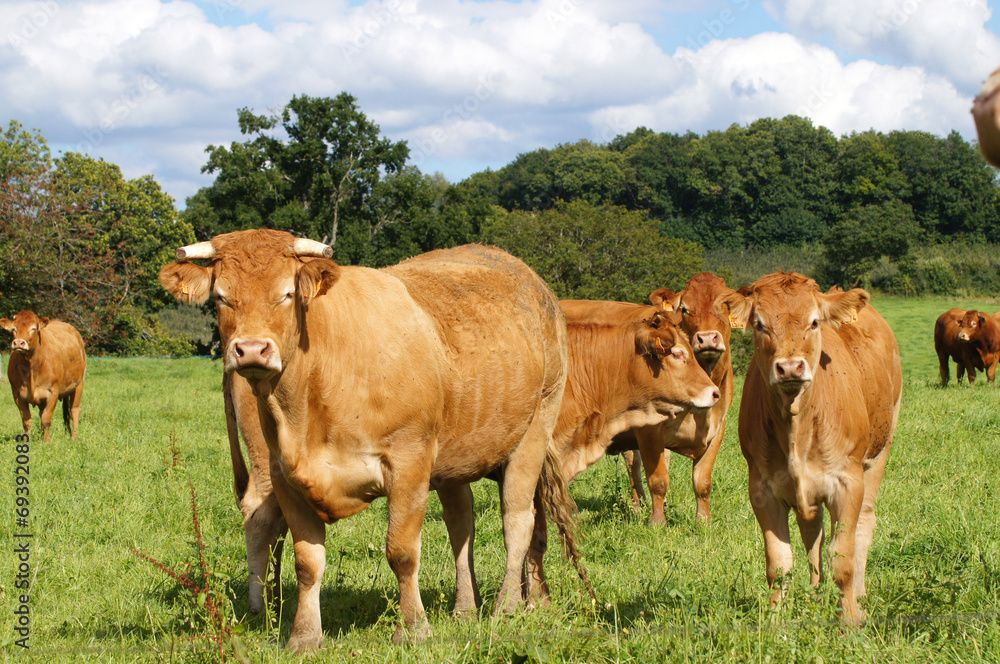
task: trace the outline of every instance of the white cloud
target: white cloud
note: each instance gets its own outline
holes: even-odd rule
[[[968,94],[974,94],[991,71],[1000,64],[1000,39],[984,25],[993,13],[984,0],[841,0],[835,3],[822,0],[774,0],[769,3],[773,16],[783,20],[797,33],[811,37],[830,35],[837,45],[873,57],[885,57],[896,63],[918,64],[930,71],[947,77]]]

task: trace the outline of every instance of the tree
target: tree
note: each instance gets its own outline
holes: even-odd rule
[[[858,206],[831,228],[824,242],[824,255],[828,264],[827,269],[837,282],[854,287],[875,267],[880,258],[884,256],[895,262],[907,255],[911,246],[918,239],[920,230],[914,219],[912,210],[909,205],[897,200],[891,200],[878,205]]]
[[[571,202],[558,201],[551,210],[505,212],[498,208],[483,231],[483,240],[506,249],[526,262],[540,274],[561,298],[603,299],[646,302],[649,292],[665,286],[679,291],[689,276],[703,269],[702,248],[697,244],[660,236],[657,221],[648,219],[645,213],[613,206],[599,207],[580,200]]]
[[[356,98],[345,92],[334,98],[296,96],[275,116],[256,115],[246,108],[238,110],[240,132],[253,138],[242,143],[233,142],[229,147],[208,146],[209,158],[202,172],[217,174],[215,183],[195,196],[191,207],[199,212],[212,209],[215,219],[208,229],[215,233],[257,227],[279,228],[333,244],[337,259],[346,263],[359,262],[371,250],[365,245],[384,228],[387,215],[376,207],[379,200],[377,189],[383,177],[400,172],[410,154],[405,142],[392,142],[380,136],[380,129],[358,109]]]

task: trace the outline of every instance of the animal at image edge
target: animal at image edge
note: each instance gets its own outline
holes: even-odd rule
[[[953,308],[940,315],[934,326],[934,343],[939,362],[939,369],[942,385],[946,387],[950,379],[949,358],[956,363],[956,380],[960,382],[967,372],[969,384],[974,382],[977,369],[985,371],[989,383],[993,383],[1000,358],[1000,327],[995,314],[991,315],[974,310],[965,310],[958,308]]]
[[[726,291],[716,303],[721,313],[739,326],[753,329],[754,356],[746,375],[739,414],[739,439],[748,466],[750,501],[764,538],[767,580],[772,590],[772,603],[778,603],[786,590],[792,559],[788,517],[793,509],[809,559],[810,581],[815,587],[822,579],[823,510],[829,509],[834,531],[829,544],[834,581],[841,592],[842,620],[853,625],[864,620],[857,599],[866,594],[865,571],[875,526],[875,504],[899,415],[902,377],[900,358],[895,336],[883,318],[869,304],[869,294],[861,289],[821,292],[815,281],[798,274],[778,272],[737,291]]]
[[[616,435],[608,452],[622,452],[629,470],[635,504],[644,499],[640,470],[644,469],[652,500],[650,524],[664,524],[665,496],[669,488],[669,453],[674,452],[692,459],[692,481],[696,502],[696,520],[710,520],[710,500],[713,467],[725,435],[725,418],[733,399],[734,383],[730,347],[731,325],[720,317],[714,307],[715,298],[726,290],[725,281],[712,273],[704,272],[692,276],[681,291],[676,294],[665,288],[650,293],[651,306],[617,304],[612,307],[587,305],[585,301],[562,301],[568,321],[585,316],[604,318],[617,314],[626,319],[649,316],[656,310],[675,311],[681,316],[680,328],[691,344],[696,361],[720,391],[719,401],[711,409],[690,411],[682,420],[647,426],[637,426]]]
[[[330,248],[274,230],[233,232],[177,251],[179,260],[162,268],[159,280],[177,298],[194,303],[216,298],[226,371],[246,379],[256,398],[274,493],[292,536],[300,598],[288,647],[298,651],[315,649],[323,642],[318,598],[325,561],[325,524],[356,514],[380,495],[388,499],[387,559],[399,582],[402,620],[393,640],[425,638],[430,632],[419,593],[420,534],[430,488],[438,491],[455,556],[458,581],[472,573],[472,482],[489,474],[499,477],[507,563],[495,608],[498,613],[512,612],[522,600],[521,576],[533,524],[532,506],[541,477],[548,509],[564,521],[559,525],[575,555],[571,503],[551,443],[566,380],[567,356],[565,322],[553,292],[528,266],[500,250],[474,245],[432,252],[380,270],[339,265],[328,259]],[[457,588],[455,613],[474,611],[481,599],[470,588]],[[236,422],[241,424],[237,397],[231,397]],[[208,259],[207,267],[190,261]]]
[[[0,328],[12,333],[11,352],[7,374],[14,400],[20,412],[25,437],[29,437],[32,427],[31,405],[39,407],[44,442],[51,440],[50,428],[57,404],[61,399],[64,423],[73,440],[77,438],[86,368],[86,356],[82,337],[72,325],[58,320],[41,317],[30,311],[24,310],[15,315],[14,319],[0,318]]]

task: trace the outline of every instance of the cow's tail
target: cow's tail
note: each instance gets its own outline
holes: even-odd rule
[[[223,388],[227,430],[229,441],[234,481],[234,488],[238,503],[241,504],[249,483],[249,474],[240,448],[238,428],[235,409],[232,398],[232,374],[223,373]]]
[[[575,523],[574,516],[576,505],[568,490],[567,484],[563,475],[561,463],[553,448],[549,446],[546,453],[539,482],[537,487],[542,503],[556,525],[563,547],[564,553],[573,565],[591,597],[596,601],[596,596],[582,562],[576,539],[578,533]]]
[[[72,393],[62,398],[62,411],[64,424],[67,432],[72,433],[72,417],[71,412],[73,395]]]

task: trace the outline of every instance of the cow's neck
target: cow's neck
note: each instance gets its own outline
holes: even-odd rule
[[[811,384],[805,389],[794,395],[789,395],[775,388],[768,389],[770,397],[767,401],[769,405],[777,441],[787,458],[789,473],[795,481],[796,500],[799,510],[810,511],[815,501],[814,496],[816,488],[810,480],[809,463],[817,435],[816,422],[817,409],[813,405],[820,400],[823,387],[823,371],[817,371]]]

